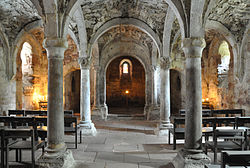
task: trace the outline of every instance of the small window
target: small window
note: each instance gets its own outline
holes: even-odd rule
[[[29,75],[33,73],[32,70],[32,48],[30,44],[26,42],[23,45],[21,52],[22,68],[22,73],[25,75],[29,74]]]
[[[223,41],[220,45],[218,52],[219,55],[220,53],[221,58],[221,62],[218,66],[218,74],[225,74],[227,73],[229,69],[230,59],[230,52],[228,44],[226,41]]]
[[[123,73],[127,74],[128,72],[128,63],[124,63],[123,66]]]

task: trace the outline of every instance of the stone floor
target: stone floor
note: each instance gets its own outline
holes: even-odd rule
[[[114,121],[99,121],[95,123],[98,133],[95,137],[83,137],[83,143],[78,145],[78,149],[74,149],[74,136],[70,135],[65,135],[65,140],[68,146],[72,152],[77,164],[76,165],[77,168],[173,168],[171,161],[177,154],[177,150],[172,150],[172,145],[168,145],[168,136],[158,136],[154,134],[154,129],[156,128],[156,124],[157,123],[143,120],[116,120]],[[23,161],[30,161],[30,152],[23,152]],[[14,151],[10,151],[10,160],[14,162],[14,158],[15,154]],[[180,149],[183,145],[183,141],[178,141],[177,149]],[[12,167],[25,167],[16,164],[15,162],[11,163]],[[41,151],[36,152],[37,158],[41,155]]]

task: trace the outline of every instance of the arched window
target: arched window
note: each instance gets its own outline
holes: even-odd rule
[[[218,75],[223,74],[227,74],[227,73],[229,69],[230,59],[230,52],[228,44],[226,41],[223,41],[220,45],[219,49],[218,50],[218,54],[221,55],[221,63],[219,64],[217,70],[218,68]]]
[[[121,60],[121,61],[119,65],[120,73],[120,77],[121,79],[122,75],[127,75],[125,76],[129,75],[132,80],[132,67],[133,69],[132,64],[132,62],[128,59],[125,59]]]
[[[26,41],[23,45],[21,52],[22,68],[22,74],[24,75],[28,75],[33,74],[32,67],[32,46],[27,42]]]
[[[127,74],[128,72],[128,63],[126,62],[124,63],[123,64],[123,73]]]

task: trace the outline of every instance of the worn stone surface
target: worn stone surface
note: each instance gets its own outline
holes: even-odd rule
[[[151,1],[151,0],[136,1],[128,0],[130,1],[122,0],[123,1],[117,0],[107,0],[103,1],[99,0],[97,1],[84,1],[81,6],[83,11],[87,29],[88,37],[89,38],[94,34],[99,27],[107,21],[113,18],[120,17],[128,17],[137,18],[143,21],[149,25],[155,32],[159,33],[160,38],[162,38],[165,17],[168,6],[164,0],[160,2],[156,0]]]
[[[9,0],[5,0],[0,2],[0,16],[1,24],[3,25],[5,34],[6,33],[11,41],[13,41],[16,37],[18,33],[23,27],[26,24],[35,20],[41,19],[37,12],[30,0],[14,0],[16,1]]]
[[[244,32],[250,18],[249,12],[250,8],[248,0],[218,0],[218,2],[213,9],[209,10],[211,11],[208,16],[208,18],[214,20],[218,21],[227,27],[234,35],[239,43],[240,43],[243,37]]]

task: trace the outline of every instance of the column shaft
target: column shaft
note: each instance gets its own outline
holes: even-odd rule
[[[80,107],[81,113],[81,120],[84,121],[91,121],[91,117],[90,104],[90,86],[89,73],[89,69],[81,68],[81,103],[80,101],[81,109]]]
[[[170,88],[169,73],[169,69],[161,69],[161,111],[160,109],[161,113],[161,121],[166,123],[170,123]]]
[[[192,38],[187,38],[183,40],[183,49],[185,53],[186,57],[186,106],[185,129],[185,148],[188,149],[200,149],[201,145],[202,135],[202,100],[201,77],[201,61],[202,51],[205,46],[205,40],[202,38],[198,38],[194,37]]]
[[[46,39],[44,45],[47,51],[48,63],[48,122],[48,145],[46,150],[48,154],[58,154],[66,150],[66,146],[64,142],[64,120],[63,97],[63,64],[64,52],[67,47],[66,39],[56,38],[52,38],[50,39]]]

